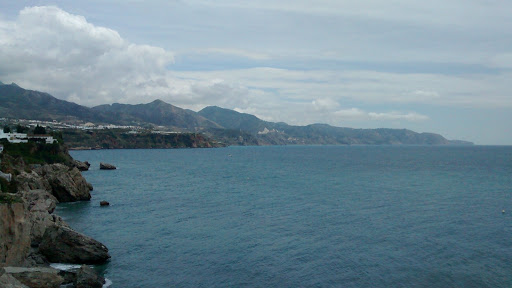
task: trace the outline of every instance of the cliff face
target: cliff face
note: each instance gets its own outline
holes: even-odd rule
[[[0,268],[5,275],[1,275],[0,284],[10,282],[16,279],[25,286],[6,286],[10,287],[58,287],[63,284],[70,285],[77,279],[79,271],[75,273],[74,277],[63,277],[60,272],[49,267],[50,262],[81,264],[92,264],[103,263],[109,259],[108,249],[101,243],[75,231],[58,216],[53,213],[57,203],[90,200],[92,187],[86,181],[76,167],[59,164],[28,165],[21,156],[12,157],[8,155],[2,155],[2,169],[12,174],[13,178],[9,184],[9,192],[17,192],[13,193],[0,192]],[[40,286],[42,283],[53,283],[54,286]]]
[[[25,203],[0,203],[0,267],[11,265],[14,266],[21,265],[24,263],[30,248],[30,233],[31,227],[29,214]]]

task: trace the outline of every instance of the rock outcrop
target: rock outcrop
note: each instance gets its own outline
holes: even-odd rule
[[[63,277],[59,275],[59,270],[48,267],[5,267],[5,273],[10,275],[17,279],[18,281],[31,288],[59,288],[64,281]]]
[[[77,168],[70,168],[62,164],[53,164],[49,165],[45,165],[35,170],[35,172],[44,178],[49,183],[53,195],[57,198],[59,202],[71,202],[85,200],[90,200],[91,196],[89,190],[88,183]]]
[[[48,190],[38,189],[33,190],[24,190],[20,191],[21,196],[25,201],[27,203],[28,207],[27,207],[29,211],[46,211],[52,214],[54,210],[58,201]]]
[[[47,228],[43,236],[43,240],[39,246],[39,250],[49,261],[57,263],[88,264],[96,264],[106,262],[110,257],[107,247],[95,240],[89,237],[79,233],[69,228],[55,225]]]
[[[114,170],[117,168],[114,165],[106,163],[100,162],[100,169],[103,170]]]
[[[30,288],[20,282],[14,277],[11,275],[7,273],[4,272],[6,271],[2,268],[0,268],[0,287],[5,288]]]
[[[40,175],[34,171],[28,172],[24,171],[20,171],[19,175],[17,175],[15,179],[18,189],[18,190],[22,191],[35,190],[39,189],[49,191],[51,191],[51,187],[48,181]]]

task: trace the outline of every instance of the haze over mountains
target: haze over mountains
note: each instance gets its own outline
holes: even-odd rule
[[[14,83],[7,85],[0,82],[0,117],[22,119],[70,121],[83,122],[91,122],[99,124],[134,125],[146,127],[164,126],[177,131],[188,132],[200,132],[212,137],[232,144],[247,145],[323,144],[343,145],[351,145],[355,144],[372,145],[406,144],[411,145],[431,145],[472,144],[464,141],[450,141],[440,135],[432,133],[418,133],[404,129],[359,129],[335,127],[325,124],[313,124],[305,126],[295,126],[284,123],[267,122],[256,117],[256,116],[214,106],[207,107],[198,112],[177,107],[159,100],[150,103],[133,105],[116,103],[97,106],[90,108],[56,98],[47,93],[23,89]]]

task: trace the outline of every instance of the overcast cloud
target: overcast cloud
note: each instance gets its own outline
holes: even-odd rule
[[[211,104],[253,114],[268,121],[282,121],[292,124],[326,123],[338,126],[365,128],[387,127],[411,129],[420,132],[437,132],[451,139],[458,138],[484,144],[512,144],[508,123],[512,123],[512,72],[512,18],[507,11],[512,11],[512,3],[500,1],[430,1],[423,3],[407,1],[237,1],[3,1],[0,5],[0,81],[15,82],[25,88],[48,92],[56,97],[88,106],[117,102],[135,104],[160,99],[180,107],[198,110]]]

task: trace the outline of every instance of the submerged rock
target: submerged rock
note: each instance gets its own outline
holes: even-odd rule
[[[111,204],[107,201],[101,201],[100,204],[100,206],[108,206]]]
[[[47,228],[43,237],[43,239],[39,247],[39,251],[50,261],[55,263],[90,264],[95,264],[102,263],[108,260],[110,256],[108,252],[108,248],[101,243],[89,237],[79,233],[67,227],[59,226],[55,225]]]
[[[105,170],[114,170],[117,168],[114,165],[106,163],[100,162],[100,169]]]

